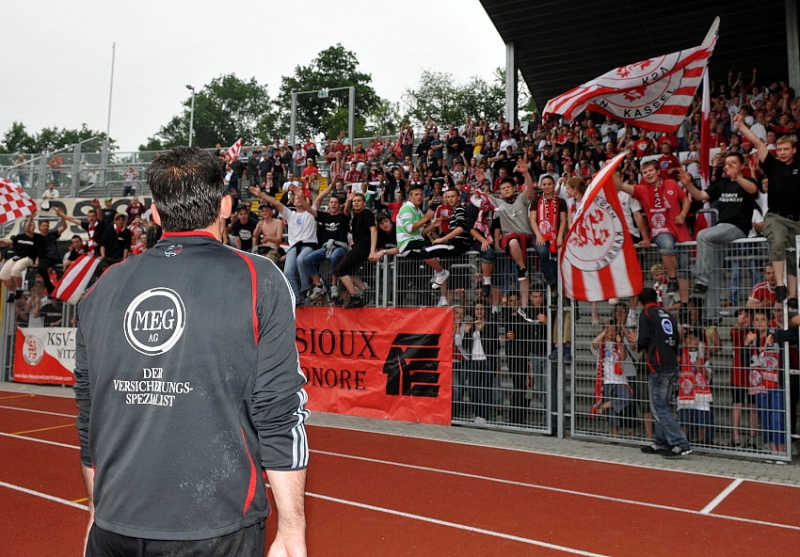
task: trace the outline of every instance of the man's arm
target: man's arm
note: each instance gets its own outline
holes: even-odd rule
[[[744,118],[740,113],[733,116],[733,124],[738,127],[739,130],[744,137],[754,145],[758,153],[759,159],[761,162],[765,161],[769,152],[767,146],[746,124]]]
[[[700,201],[705,202],[710,201],[710,197],[707,192],[701,190],[696,187],[693,182],[690,174],[684,170],[681,170],[678,174],[678,178],[680,182],[693,199]]]
[[[523,175],[526,187],[523,193],[530,199],[534,198],[536,189],[536,185],[530,174],[528,163],[527,154],[524,154],[522,159],[517,164],[514,170],[515,172],[519,172]]]
[[[267,476],[275,501],[277,513],[277,533],[268,553],[268,557],[305,557],[307,553],[305,534],[306,526],[304,502],[306,479],[306,469],[291,471],[267,471]]]
[[[279,213],[283,213],[285,207],[282,203],[275,198],[268,194],[255,187],[252,186],[247,189],[251,194],[265,201],[274,207]]]
[[[80,220],[76,218],[66,214],[60,207],[56,207],[55,210],[56,215],[60,217],[62,221],[67,221],[74,224],[79,226],[82,224]]]

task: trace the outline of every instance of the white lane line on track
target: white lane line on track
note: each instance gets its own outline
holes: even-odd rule
[[[395,462],[365,457],[315,450],[310,452],[335,457],[357,460],[384,465],[437,473],[491,482],[571,495],[608,501],[618,503],[689,514],[694,515],[700,515],[723,519],[800,531],[800,526],[795,526],[739,517],[710,513],[701,513],[701,511],[620,498],[537,484],[497,478],[449,470]],[[740,482],[745,480],[736,480]]]
[[[707,505],[700,512],[700,514],[709,514],[740,485],[745,480],[741,479],[736,479],[730,484]]]
[[[322,495],[314,493],[307,493],[306,496],[327,501],[365,509],[419,521],[489,536],[546,548],[586,557],[609,557],[605,555],[553,544],[541,541],[461,524],[395,510]]]
[[[59,498],[40,492],[0,481],[0,487],[4,487],[16,491],[31,495],[78,509],[88,511],[88,507],[71,501]]]
[[[68,414],[52,412],[40,410],[17,407],[10,406],[0,405],[0,409],[11,410],[26,412],[42,414],[63,417],[72,418],[76,418],[77,416],[73,414]]]
[[[79,446],[68,444],[42,439],[20,435],[11,434],[3,432],[0,432],[0,437],[4,437],[35,442],[56,446],[64,448],[73,449],[79,449]]]
[[[403,467],[459,476],[562,493],[622,503],[696,515],[706,516],[747,523],[800,531],[800,527],[758,520],[712,513],[713,507],[707,507],[699,511],[618,498],[548,486],[507,480],[465,473],[369,458],[316,450],[310,452],[332,456],[360,460],[399,467]],[[53,445],[78,450],[78,446],[59,443],[51,441],[29,437],[8,434],[0,432],[1,436]],[[712,501],[711,505],[723,495],[727,496],[731,491],[745,480],[737,479]],[[53,413],[36,410],[21,409],[13,407],[7,407],[12,409],[70,417],[74,416]],[[696,474],[696,475],[716,477],[730,479],[729,477],[709,474]],[[782,485],[763,481],[747,480],[756,483],[765,483],[769,485]],[[497,447],[485,446],[487,448],[497,449]],[[622,467],[627,464],[617,463]],[[428,439],[435,442],[440,440]],[[484,447],[484,445],[472,445],[476,446]],[[377,433],[368,431],[365,433]],[[351,430],[362,432],[362,430]]]

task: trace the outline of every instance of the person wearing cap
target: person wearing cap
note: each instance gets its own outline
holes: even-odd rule
[[[105,198],[103,208],[101,209],[102,217],[99,213],[97,218],[101,218],[107,224],[112,222],[116,214],[116,210],[113,206],[113,198]]]
[[[259,220],[254,233],[255,252],[271,260],[278,266],[280,262],[280,259],[285,253],[281,246],[283,239],[285,228],[284,220],[275,217],[274,210],[270,204],[262,202],[259,207]]]

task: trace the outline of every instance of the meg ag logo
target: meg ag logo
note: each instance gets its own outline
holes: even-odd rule
[[[400,333],[395,337],[384,365],[383,372],[387,376],[386,395],[420,396],[437,398],[439,390],[438,382],[440,375],[438,371],[439,341],[441,334],[416,334]]]
[[[129,305],[125,313],[124,322],[124,331],[126,339],[131,346],[140,353],[151,356],[163,354],[175,345],[182,335],[186,324],[186,313],[184,304],[177,292],[166,288],[158,287],[147,290],[136,297]]]

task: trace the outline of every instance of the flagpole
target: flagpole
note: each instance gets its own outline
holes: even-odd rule
[[[115,41],[112,45],[112,57],[111,72],[110,81],[109,100],[108,105],[107,128],[106,133],[107,139],[110,139],[111,112],[112,108],[113,82],[114,76],[115,54]]]
[[[710,94],[708,68],[706,67],[703,76],[703,87],[701,111],[702,115],[700,134],[700,162],[701,184],[703,190],[707,189],[710,182],[710,132]]]

